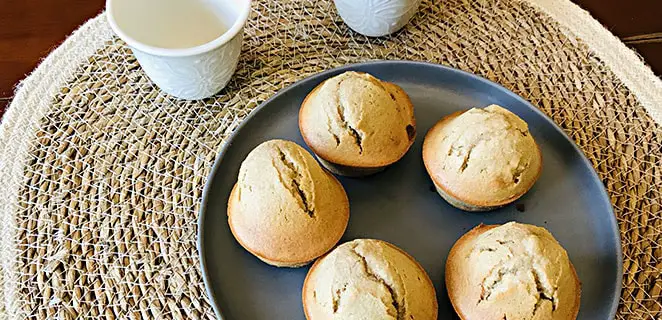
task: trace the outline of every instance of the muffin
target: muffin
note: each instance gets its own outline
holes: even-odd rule
[[[529,132],[527,124],[513,113],[497,105],[491,105],[485,108],[475,108],[462,112],[457,112],[443,118],[428,131],[423,144],[423,158],[426,169],[441,197],[457,208],[468,211],[485,211],[494,209],[513,202],[527,192],[539,177],[542,167],[542,156],[538,146]]]
[[[513,222],[502,225],[479,225],[461,237],[452,247],[447,260],[445,277],[449,298],[457,314],[464,320],[492,320],[544,319],[563,320],[576,319],[580,300],[580,285],[574,268],[566,252],[550,233],[544,228]]]
[[[409,319],[432,320],[437,319],[438,309],[435,290],[425,270],[409,255],[395,246],[384,241],[367,239],[358,239],[339,246],[325,256],[317,260],[309,271],[304,283],[302,294],[304,312],[308,320],[342,319],[347,320],[369,319],[373,320],[386,319]]]
[[[401,159],[413,143],[416,133],[416,127],[412,103],[404,90],[392,83],[382,81],[366,73],[346,72],[326,80],[311,91],[302,103],[299,113],[299,127],[306,144],[311,148],[323,165],[333,173],[346,176],[363,176],[376,173]]]
[[[228,222],[232,233],[241,246],[266,263],[280,267],[297,267],[305,265],[333,248],[345,231],[349,217],[349,204],[347,196],[342,186],[333,175],[324,170],[306,150],[293,142],[281,140],[271,140],[261,144],[251,151],[241,165],[238,178],[228,200]]]

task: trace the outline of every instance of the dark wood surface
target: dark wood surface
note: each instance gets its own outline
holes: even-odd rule
[[[103,10],[105,0],[2,0],[0,15],[0,114],[2,114],[13,93],[16,84],[34,69],[43,58],[81,24]],[[657,75],[662,75],[662,0],[572,0],[589,11],[610,30],[627,44],[639,52]]]

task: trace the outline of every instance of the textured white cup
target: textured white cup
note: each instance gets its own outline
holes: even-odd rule
[[[106,17],[111,27],[118,37],[128,44],[139,63],[147,75],[161,90],[179,98],[193,100],[206,98],[215,94],[225,87],[236,69],[242,44],[243,29],[250,11],[250,0],[222,0],[229,2],[236,11],[228,14],[234,20],[228,30],[216,39],[201,45],[189,48],[175,49],[154,47],[138,41],[128,35],[117,23],[115,15],[120,13],[114,11],[113,4],[118,1],[136,1],[134,0],[106,0]]]
[[[364,35],[372,37],[377,37],[387,35],[399,30],[412,18],[420,4],[422,0],[334,0],[335,5],[339,14],[345,23],[353,30]]]

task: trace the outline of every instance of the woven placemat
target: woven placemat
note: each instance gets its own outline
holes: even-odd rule
[[[240,65],[229,86],[213,98],[195,102],[178,100],[161,92],[149,81],[127,47],[113,36],[102,15],[90,21],[63,44],[22,84],[0,127],[1,210],[2,312],[7,318],[108,319],[174,318],[214,319],[202,282],[196,245],[196,222],[202,189],[218,150],[233,130],[256,106],[282,88],[309,75],[345,64],[375,59],[402,59],[435,62],[472,72],[504,85],[544,111],[575,140],[596,168],[611,197],[621,231],[624,260],[624,279],[617,319],[659,319],[662,315],[662,142],[662,128],[654,121],[657,95],[647,96],[636,83],[659,89],[659,83],[646,80],[652,73],[633,78],[609,61],[616,58],[600,54],[590,43],[571,35],[570,25],[553,20],[555,12],[541,9],[546,1],[479,0],[423,1],[419,12],[404,30],[386,38],[366,38],[351,31],[342,23],[330,1],[256,0],[246,30]]]

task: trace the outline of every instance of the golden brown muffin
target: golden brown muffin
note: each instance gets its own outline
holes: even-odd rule
[[[249,153],[240,168],[238,179],[228,200],[228,222],[233,235],[244,248],[260,259],[269,264],[281,267],[298,267],[306,264],[330,250],[338,242],[345,230],[349,217],[349,205],[347,196],[341,184],[329,173],[324,170],[305,149],[292,142],[283,140],[271,140],[261,144]]]
[[[368,74],[349,71],[328,79],[311,91],[302,103],[299,114],[299,127],[306,144],[313,150],[322,164],[334,173],[349,176],[362,176],[378,172],[402,158],[414,141],[416,128],[412,103],[406,93],[397,85],[382,81]]]
[[[452,205],[460,209],[470,211],[485,211],[497,208],[513,202],[527,192],[539,177],[542,167],[542,156],[538,146],[529,132],[527,124],[513,113],[497,105],[491,105],[485,108],[474,108],[464,112],[457,112],[443,118],[428,131],[423,146],[423,158],[427,171],[434,183],[439,194]]]
[[[452,248],[447,259],[445,276],[448,294],[455,310],[462,320],[530,320],[540,320],[544,319],[559,320],[575,319],[579,310],[580,294],[580,285],[574,268],[566,252],[556,240],[545,228],[511,222],[503,225],[479,225],[461,237]]]
[[[307,319],[312,320],[342,319],[347,320],[382,320],[393,320],[408,319],[433,320],[437,319],[438,308],[435,290],[425,270],[409,255],[395,246],[380,240],[359,239],[342,244],[325,256],[317,260],[310,270],[305,280],[302,293],[304,311]]]

